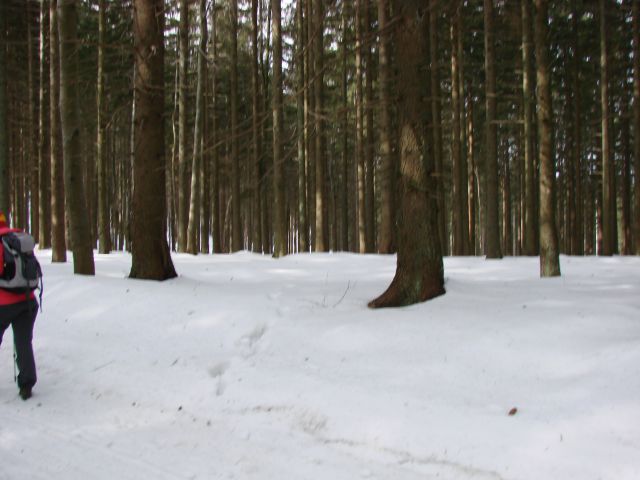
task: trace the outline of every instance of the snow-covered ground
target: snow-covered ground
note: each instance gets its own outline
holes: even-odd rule
[[[34,340],[40,377],[30,401],[19,400],[13,380],[11,332],[7,331],[0,353],[0,480],[135,480],[198,479],[297,480],[415,479],[640,480],[640,258],[561,258],[562,278],[540,279],[537,257],[489,261],[479,258],[445,259],[446,295],[427,303],[402,309],[368,310],[365,304],[385,289],[395,272],[395,257],[340,254],[301,254],[279,259],[245,253],[213,256],[173,256],[180,278],[162,283],[126,279],[131,261],[126,254],[96,255],[97,277],[73,276],[71,264],[50,264],[50,251],[39,252],[45,271],[44,311],[38,317]]]

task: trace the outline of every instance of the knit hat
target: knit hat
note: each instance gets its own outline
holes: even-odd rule
[[[4,212],[0,211],[0,228],[5,228],[9,225],[7,225],[7,220],[5,215]]]

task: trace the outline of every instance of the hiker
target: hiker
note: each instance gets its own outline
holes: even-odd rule
[[[16,293],[0,287],[0,345],[5,331],[11,324],[13,331],[15,350],[15,358],[18,369],[17,382],[20,396],[24,401],[32,396],[32,389],[37,380],[36,369],[32,344],[33,329],[38,309],[38,305],[33,291],[26,291],[26,293]],[[9,228],[4,212],[0,212],[0,238],[12,232],[20,232],[20,230]],[[2,241],[0,241],[0,279],[5,279],[5,249]]]

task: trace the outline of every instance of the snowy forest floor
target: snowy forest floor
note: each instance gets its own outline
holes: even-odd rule
[[[303,253],[278,260],[254,254],[173,257],[180,278],[161,283],[126,279],[131,261],[127,254],[96,255],[96,277],[73,276],[71,264],[50,264],[50,251],[39,252],[45,275],[44,306],[37,320],[34,341],[39,377],[32,400],[22,402],[13,383],[11,332],[7,330],[0,353],[0,480],[102,480],[233,479],[262,480],[453,479],[504,480],[593,479],[632,480],[640,477],[640,258],[561,258],[562,278],[539,279],[538,258],[507,258],[498,262],[472,258],[445,258],[446,295],[426,303],[401,309],[369,310],[365,304],[386,288],[395,272],[395,256]]]

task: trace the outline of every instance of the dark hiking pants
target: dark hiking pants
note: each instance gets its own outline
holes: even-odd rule
[[[37,380],[35,363],[32,345],[33,330],[38,308],[38,303],[34,300],[30,300],[14,304],[0,306],[0,345],[2,342],[2,338],[5,331],[10,325],[12,326],[16,353],[16,360],[19,372],[17,380],[19,388],[26,387],[33,387]]]

